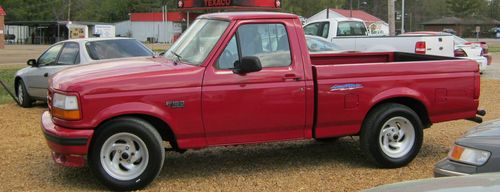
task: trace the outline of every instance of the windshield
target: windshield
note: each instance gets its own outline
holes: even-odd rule
[[[455,44],[457,45],[461,45],[467,43],[468,41],[457,36],[453,35]]]
[[[86,43],[85,46],[88,52],[90,57],[94,60],[111,59],[117,58],[132,57],[149,56],[153,56],[153,53],[141,43],[134,39],[116,39],[112,40],[107,40],[91,41]]]
[[[230,23],[226,21],[216,20],[198,19],[200,20],[196,20],[175,44],[165,53],[165,57],[170,59],[179,61],[184,62],[195,65],[201,65],[222,35]]]

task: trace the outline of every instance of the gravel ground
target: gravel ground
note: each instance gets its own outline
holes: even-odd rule
[[[476,123],[461,120],[436,124],[425,132],[425,140],[421,152],[409,166],[396,169],[377,169],[364,159],[360,151],[357,137],[345,137],[334,143],[319,143],[312,141],[302,141],[215,148],[187,152],[183,154],[167,152],[165,165],[160,175],[146,190],[155,191],[161,190],[174,191],[352,191],[370,188],[375,186],[407,180],[432,177],[433,164],[446,156],[450,145]],[[93,176],[88,168],[67,168],[54,164],[40,129],[40,114],[46,109],[41,106],[30,109],[23,109],[11,104],[0,105],[0,127],[3,137],[0,141],[0,163],[0,191],[23,191],[27,190],[42,191],[59,191],[74,190],[83,191],[106,190]],[[484,79],[482,85],[481,106],[487,107],[488,113],[486,120],[500,118],[500,99],[496,96],[500,95],[500,80]]]

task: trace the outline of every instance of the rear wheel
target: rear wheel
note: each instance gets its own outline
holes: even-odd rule
[[[32,107],[33,102],[29,95],[28,94],[24,83],[23,80],[19,80],[17,84],[16,90],[18,103],[21,107],[27,108]]]
[[[366,156],[378,165],[378,166],[386,168],[395,168],[405,166],[415,158],[421,147],[423,139],[423,126],[418,115],[410,108],[401,104],[389,103],[378,106],[369,113],[363,125],[360,136],[361,147]]]
[[[151,182],[159,173],[163,165],[165,153],[159,133],[148,123],[139,119],[131,118],[122,118],[111,121],[105,124],[96,135],[89,156],[88,163],[95,175],[108,187],[113,190],[135,190],[143,188]]]

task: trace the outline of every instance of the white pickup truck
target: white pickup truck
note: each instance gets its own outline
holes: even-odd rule
[[[343,49],[349,51],[372,52],[394,51],[443,56],[454,57],[454,52],[453,37],[449,35],[421,36],[423,35],[395,36],[368,36],[366,24],[362,20],[353,18],[330,18],[328,19],[316,20],[307,23],[304,27],[305,34],[308,35],[319,36],[325,38],[334,43]]]

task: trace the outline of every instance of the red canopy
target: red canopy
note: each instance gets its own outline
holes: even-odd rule
[[[158,22],[163,21],[162,13],[160,12],[155,12],[153,13],[132,13],[130,19],[132,21],[141,21]],[[166,15],[166,21],[178,22],[182,22],[184,20],[182,19],[187,20],[187,18],[186,13],[178,12],[168,12]],[[199,14],[190,14],[190,20],[194,20],[198,15]]]
[[[352,16],[353,18],[357,18],[369,23],[377,22],[382,20],[376,17],[361,10],[352,10]],[[345,17],[351,17],[351,12],[350,10],[338,9],[330,9],[330,10],[342,15]]]
[[[178,8],[185,10],[218,10],[222,9],[239,10],[279,10],[281,7],[281,0],[178,0]]]
[[[5,16],[6,14],[6,13],[2,7],[1,5],[0,8],[0,16]]]

